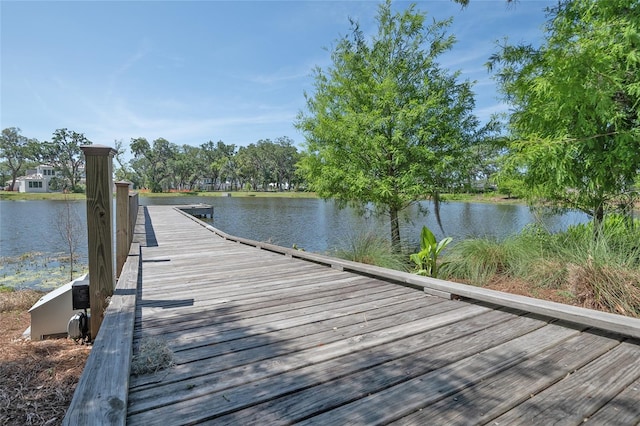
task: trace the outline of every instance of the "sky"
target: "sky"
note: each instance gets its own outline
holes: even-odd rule
[[[0,127],[20,127],[22,135],[42,141],[50,140],[55,129],[64,128],[83,133],[92,143],[113,146],[120,139],[127,148],[132,138],[143,137],[150,141],[162,137],[173,143],[198,146],[210,140],[243,146],[259,141],[287,136],[302,148],[305,137],[293,127],[297,114],[305,109],[305,92],[313,94],[313,67],[325,69],[331,65],[330,51],[340,37],[350,34],[350,18],[358,21],[365,34],[374,35],[378,26],[375,20],[379,1],[13,1],[1,0],[0,5]],[[541,43],[546,9],[555,3],[547,0],[520,0],[515,2],[472,0],[466,9],[450,0],[415,2],[418,10],[426,12],[428,22],[454,17],[449,31],[458,40],[452,50],[439,58],[439,63],[451,71],[461,71],[460,79],[475,81],[476,116],[485,123],[493,113],[508,112],[484,63],[496,51],[496,42],[507,36],[511,43]],[[404,10],[410,2],[394,1],[393,10]]]

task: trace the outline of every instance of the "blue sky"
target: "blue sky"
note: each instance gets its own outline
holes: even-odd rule
[[[20,127],[24,136],[50,141],[54,129],[65,127],[82,133],[94,143],[114,146],[114,140],[123,140],[126,147],[132,138],[144,137],[151,141],[161,136],[176,144],[200,145],[210,140],[243,146],[260,140],[288,136],[300,146],[305,139],[293,126],[297,112],[305,107],[304,93],[313,91],[312,69],[316,66],[325,68],[331,64],[329,51],[338,37],[349,33],[349,17],[358,20],[366,34],[375,34],[378,1],[97,1],[4,1],[0,2],[1,28],[1,83],[0,118],[1,128]],[[472,0],[466,9],[449,0],[415,2],[419,10],[426,11],[428,20],[455,17],[450,31],[458,40],[452,51],[440,57],[440,64],[452,70],[460,70],[462,79],[475,80],[476,115],[485,122],[491,114],[509,109],[499,99],[494,82],[484,65],[495,48],[495,41],[507,36],[511,42],[540,43],[545,16],[544,8],[554,3],[549,1],[522,0],[510,5],[503,1]],[[394,9],[405,9],[410,2],[393,2]]]

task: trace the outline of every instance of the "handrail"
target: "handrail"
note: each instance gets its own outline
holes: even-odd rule
[[[116,267],[115,275],[119,277],[128,255],[131,244],[133,240],[134,229],[137,217],[138,205],[138,194],[129,190],[130,182],[125,181],[115,182],[116,188]]]
[[[74,393],[73,398],[63,420],[64,426],[89,425],[126,425],[126,420],[131,358],[133,353],[133,338],[137,292],[140,278],[141,253],[139,243],[133,243],[122,273],[104,316],[99,333],[93,343],[92,349]]]

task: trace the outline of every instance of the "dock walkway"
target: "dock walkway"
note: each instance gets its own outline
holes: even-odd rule
[[[225,235],[169,206],[144,206],[145,234],[141,241],[140,274],[133,339],[134,356],[142,339],[158,337],[174,352],[175,366],[152,374],[129,377],[126,423],[132,425],[220,424],[225,425],[271,425],[296,423],[326,425],[358,424],[439,425],[488,424],[497,425],[552,424],[634,425],[640,423],[640,347],[635,320],[621,321],[630,334],[607,331],[518,309],[481,301],[434,296],[373,273],[349,271],[340,260],[328,267],[319,256],[308,254],[306,260],[297,258],[290,249],[279,251],[264,243],[261,249],[242,239],[224,239]],[[432,294],[448,293],[436,289]]]

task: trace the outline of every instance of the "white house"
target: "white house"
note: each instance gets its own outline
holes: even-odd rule
[[[49,182],[56,174],[56,173],[53,167],[48,165],[40,165],[34,170],[27,170],[26,175],[18,178],[15,182],[19,192],[24,192],[43,193],[50,192],[49,187]]]

